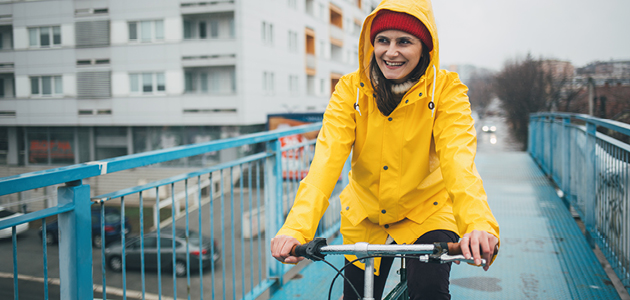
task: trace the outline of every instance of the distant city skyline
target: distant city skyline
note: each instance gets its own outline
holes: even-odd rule
[[[583,0],[557,0],[553,1],[539,0],[528,1],[520,0],[509,1],[491,0],[468,1],[464,0],[452,0],[448,1],[432,1],[438,28],[440,43],[440,62],[443,68],[453,64],[468,64],[497,71],[502,68],[506,60],[525,57],[529,53],[536,58],[540,57],[570,61],[576,67],[581,67],[595,61],[630,60],[630,41],[629,37],[630,21],[626,14],[630,11],[630,1],[614,0],[605,0],[596,2]]]

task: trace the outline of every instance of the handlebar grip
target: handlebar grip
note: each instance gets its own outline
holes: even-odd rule
[[[462,254],[461,247],[459,243],[448,243],[448,254],[451,255],[457,255]]]
[[[293,256],[299,257],[303,257],[306,256],[307,252],[308,245],[306,244],[302,244],[304,245],[296,245],[291,249],[290,254]]]
[[[290,252],[291,256],[301,257],[305,257],[311,260],[316,261],[323,260],[326,255],[319,252],[322,247],[327,245],[326,238],[316,238],[313,240],[305,244],[301,245],[297,245],[292,248]]]
[[[462,254],[460,243],[448,243],[448,254],[451,255],[457,255]],[[499,251],[498,245],[495,245],[494,252],[493,256],[494,255],[497,255]]]

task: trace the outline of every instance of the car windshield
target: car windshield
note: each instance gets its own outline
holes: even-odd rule
[[[15,214],[14,212],[6,210],[0,210],[0,218],[3,218],[11,216]]]
[[[116,223],[120,223],[121,219],[121,218],[120,214],[114,213],[106,213],[105,216],[105,223],[108,224]]]

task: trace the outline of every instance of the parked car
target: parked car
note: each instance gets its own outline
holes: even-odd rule
[[[23,215],[22,213],[10,211],[0,206],[0,221],[16,217]],[[12,237],[12,227],[8,227],[0,230],[0,239],[2,239]],[[27,223],[23,223],[16,226],[16,235],[18,235],[26,231],[29,227],[28,221]]]
[[[160,258],[162,270],[175,270],[176,276],[186,276],[186,270],[187,266],[186,261],[187,257],[186,252],[186,235],[184,229],[176,228],[176,234],[173,236],[171,227],[160,231],[159,246],[160,244]],[[204,236],[200,242],[198,233],[191,230],[189,232],[188,245],[191,270],[199,270],[199,261],[201,260],[204,269],[209,266],[212,261],[216,262],[220,256],[218,248],[215,242],[209,238]],[[152,232],[144,235],[144,259],[145,269],[158,270],[158,251],[157,247],[158,243],[157,232]],[[141,269],[141,238],[137,236],[126,242],[125,251],[125,263],[127,269]],[[119,242],[106,247],[105,252],[105,257],[108,267],[115,272],[120,272],[122,269],[122,253],[123,247]],[[175,265],[173,265],[173,238],[175,241]]]
[[[104,219],[105,243],[106,245],[121,239],[122,230],[121,221],[121,213],[119,209],[114,207],[106,207],[104,209]],[[94,248],[101,248],[102,244],[101,233],[101,211],[100,206],[93,206],[91,210],[92,228],[92,244]],[[46,242],[50,245],[58,243],[58,223],[57,220],[46,224]],[[124,230],[126,234],[130,232],[131,226],[128,218],[125,216],[125,226]],[[39,234],[41,238],[42,233],[41,226]]]

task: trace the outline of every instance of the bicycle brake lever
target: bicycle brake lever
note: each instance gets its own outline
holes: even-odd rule
[[[453,255],[443,254],[438,256],[430,255],[422,255],[418,258],[421,262],[430,263],[447,263],[457,261],[469,263],[474,265],[474,259],[467,259],[462,255]],[[486,265],[486,261],[485,259],[481,259],[481,266],[485,266]]]

